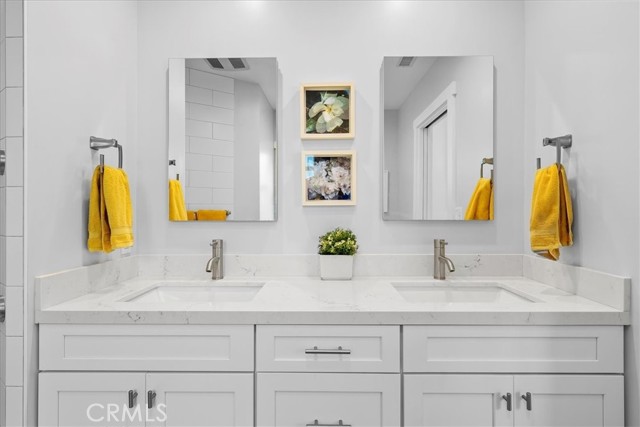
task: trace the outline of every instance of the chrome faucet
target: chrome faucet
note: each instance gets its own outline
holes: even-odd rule
[[[434,278],[440,280],[446,279],[445,264],[450,273],[455,271],[455,267],[451,259],[445,256],[445,247],[448,243],[443,239],[434,239]]]
[[[213,239],[210,245],[212,248],[212,257],[207,263],[206,268],[206,272],[212,272],[212,280],[218,280],[223,278],[223,239]]]

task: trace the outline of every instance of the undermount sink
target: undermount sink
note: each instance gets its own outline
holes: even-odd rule
[[[246,302],[251,301],[262,288],[265,283],[249,282],[235,282],[232,284],[214,284],[182,285],[170,283],[163,283],[156,285],[150,289],[138,294],[123,300],[127,302],[152,303],[183,302]]]
[[[512,291],[497,283],[493,282],[453,283],[449,283],[430,282],[397,282],[392,284],[397,291],[407,302],[414,303],[531,303],[536,301],[524,295]]]

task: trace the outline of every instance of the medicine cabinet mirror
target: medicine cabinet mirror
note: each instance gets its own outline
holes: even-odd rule
[[[438,57],[385,57],[381,71],[382,95],[383,175],[383,218],[387,220],[464,220],[472,196],[481,177],[493,180],[493,95],[493,56],[443,56]],[[487,193],[480,203],[489,202]]]
[[[276,58],[180,58],[169,60],[169,130],[168,175],[170,181],[178,179],[182,193],[186,214],[187,221],[275,221],[277,201],[277,120],[279,100],[279,71]],[[175,183],[169,193],[170,204],[178,199]],[[175,214],[175,210],[170,209],[169,220],[185,220]]]

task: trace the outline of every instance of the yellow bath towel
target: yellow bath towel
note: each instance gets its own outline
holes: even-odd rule
[[[182,187],[180,181],[171,179],[173,180],[169,180],[169,220],[174,221],[187,221],[188,219]]]
[[[558,249],[562,246],[569,246],[573,245],[572,234],[572,226],[573,216],[571,199],[565,171],[562,165],[554,164],[546,168],[538,170],[535,177],[532,199],[530,226],[530,237],[532,250],[540,255],[553,260],[559,259],[560,253]]]
[[[488,220],[493,219],[493,189],[491,180],[486,178],[480,178],[474,190],[467,208],[464,219],[467,220]]]
[[[195,211],[188,210],[187,213],[187,219],[190,221],[196,221],[197,219],[197,212]]]
[[[227,213],[226,210],[197,210],[197,221],[226,221],[227,217]]]
[[[133,214],[127,174],[123,170],[105,166],[102,173],[99,166],[94,171],[91,188],[88,227],[89,231],[88,244],[89,251],[94,252],[99,251],[110,252],[114,249],[123,248],[132,246],[134,241],[132,227]]]

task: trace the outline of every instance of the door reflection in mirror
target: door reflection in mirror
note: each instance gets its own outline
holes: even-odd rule
[[[479,179],[478,170],[484,158],[493,158],[493,58],[489,56],[451,56],[447,57],[414,57],[410,61],[405,57],[385,57],[381,71],[383,88],[383,196],[383,218],[389,220],[463,220],[475,197],[474,190]]]

